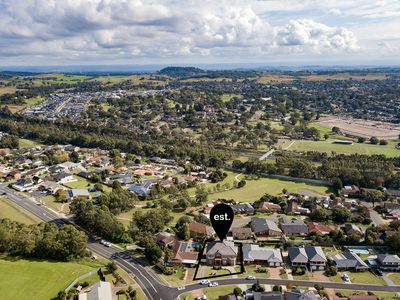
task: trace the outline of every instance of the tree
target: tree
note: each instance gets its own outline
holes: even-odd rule
[[[255,292],[261,292],[265,291],[264,287],[261,285],[260,284],[258,280],[257,281],[257,282],[252,285],[251,290]]]
[[[333,266],[328,266],[325,271],[326,276],[330,277],[335,276],[336,276],[338,272],[337,271],[337,267]]]
[[[335,206],[332,210],[332,218],[335,222],[340,223],[344,223],[349,221],[351,217],[351,212],[347,209],[343,207],[337,206]]]
[[[106,266],[107,271],[112,274],[117,271],[118,268],[115,262],[113,261],[111,262],[109,262]]]
[[[326,140],[330,137],[329,136],[326,132],[324,135],[324,139]]]
[[[382,145],[388,145],[388,141],[383,139],[379,141],[379,144]]]
[[[366,140],[366,138],[362,137],[358,137],[357,142],[360,143],[364,143]]]
[[[197,186],[196,187],[195,200],[197,205],[200,205],[206,202],[207,202],[208,196],[208,194],[204,186],[203,185],[199,185]]]
[[[56,201],[59,202],[64,203],[68,201],[67,194],[65,190],[61,189],[60,189],[56,191],[55,196]]]
[[[246,181],[243,179],[239,181],[237,187],[240,188],[244,187],[246,185]]]
[[[241,288],[239,287],[235,287],[233,291],[234,295],[238,297],[238,296],[242,295],[243,292]]]
[[[328,216],[326,209],[322,208],[316,208],[310,215],[310,219],[314,221],[323,221],[327,220]]]
[[[158,245],[153,241],[153,242],[146,245],[145,250],[145,255],[148,261],[152,264],[156,264],[158,261],[162,256],[162,251]]]
[[[385,243],[385,245],[389,247],[392,251],[397,252],[399,252],[400,250],[400,232],[397,232],[393,234],[386,238]]]
[[[379,139],[378,138],[373,136],[373,137],[370,138],[370,143],[375,145],[379,143]]]

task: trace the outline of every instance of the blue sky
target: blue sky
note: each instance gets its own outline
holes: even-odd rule
[[[262,64],[301,65],[313,64],[328,65],[355,65],[359,64],[400,65],[400,0],[371,0],[270,0],[248,1],[222,0],[218,1],[136,0],[0,0],[0,65],[7,66],[58,65],[155,64],[258,63]]]

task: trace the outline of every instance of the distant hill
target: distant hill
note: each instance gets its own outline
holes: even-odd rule
[[[198,74],[207,72],[203,70],[195,67],[177,67],[171,66],[162,69],[157,73],[161,74],[166,75],[173,77],[189,77]]]

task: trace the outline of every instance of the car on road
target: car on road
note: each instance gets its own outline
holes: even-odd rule
[[[342,279],[346,282],[350,282],[350,278],[349,277],[347,274],[343,274],[342,277]]]
[[[382,270],[380,269],[376,269],[376,272],[378,276],[383,276],[384,274]]]
[[[100,243],[101,244],[107,247],[111,247],[111,243],[107,241],[103,240],[101,240]]]
[[[218,286],[218,282],[210,282],[208,286],[210,287],[214,287]]]
[[[199,283],[202,285],[209,285],[211,283],[210,280],[203,280]]]
[[[245,278],[248,280],[254,280],[257,278],[254,276],[250,275]]]

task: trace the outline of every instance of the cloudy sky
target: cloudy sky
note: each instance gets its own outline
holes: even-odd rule
[[[28,65],[59,65],[154,64],[258,63],[262,64],[301,65],[319,64],[323,65],[352,64],[400,65],[400,0],[261,0],[257,1],[213,0],[68,0],[0,0],[0,65],[7,66]]]

